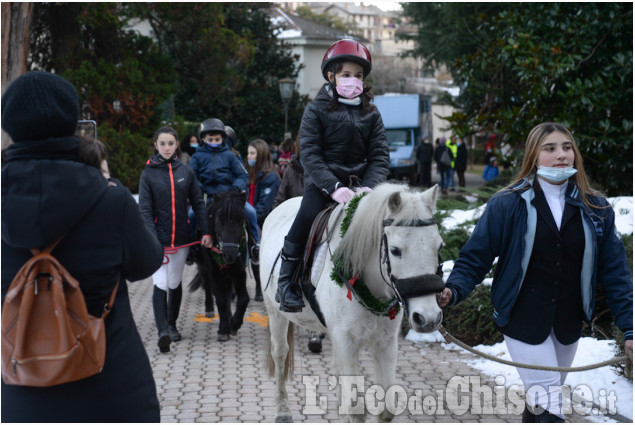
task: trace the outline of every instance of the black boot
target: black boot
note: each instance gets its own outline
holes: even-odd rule
[[[535,423],[536,421],[535,415],[530,411],[527,405],[525,405],[525,408],[522,414],[522,423]]]
[[[169,289],[168,294],[168,314],[167,318],[168,322],[168,332],[170,337],[172,341],[176,342],[181,340],[181,335],[176,327],[176,322],[178,318],[181,304],[182,296],[182,286],[180,282],[179,285],[176,289]]]
[[[262,302],[263,298],[261,286],[261,282],[259,273],[259,269],[260,269],[259,265],[252,263],[251,266],[254,275],[255,283],[255,293],[254,300],[257,301]]]
[[[303,252],[303,246],[292,242],[285,238],[281,256],[282,260],[278,282],[278,287],[275,300],[280,303],[280,311],[287,312],[300,312],[304,306],[302,295],[298,282],[294,281],[295,274],[301,260],[301,256]]]
[[[155,322],[158,330],[158,337],[159,335],[158,345],[161,353],[169,352],[171,340],[168,330],[167,309],[167,293],[154,285],[153,298],[153,309],[155,318]]]
[[[533,410],[537,412],[542,410],[542,412],[534,415],[535,419],[535,423],[564,423],[564,419],[549,412],[548,410],[544,409],[540,406],[536,406]]]

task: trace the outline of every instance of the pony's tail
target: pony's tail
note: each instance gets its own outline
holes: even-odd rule
[[[294,324],[290,322],[288,323],[287,342],[289,349],[285,361],[283,375],[286,381],[293,378],[294,352]],[[267,327],[266,335],[265,356],[265,368],[269,378],[274,378],[275,374],[275,362],[272,355],[271,338],[270,328]]]
[[[200,269],[189,284],[188,287],[189,292],[192,293],[194,292],[202,286],[203,281],[200,275]]]

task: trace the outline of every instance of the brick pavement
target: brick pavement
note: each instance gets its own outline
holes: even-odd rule
[[[161,422],[273,422],[276,414],[274,399],[274,383],[263,371],[266,331],[261,318],[267,314],[264,303],[251,300],[246,314],[249,318],[236,336],[224,343],[216,342],[218,322],[195,321],[196,316],[204,312],[202,290],[191,294],[185,287],[178,327],[184,337],[181,342],[171,344],[171,351],[165,354],[159,353],[151,303],[152,283],[151,278],[129,284],[131,303],[138,329],[146,347],[152,365],[161,407]],[[439,393],[451,398],[453,392],[445,387],[453,376],[480,376],[482,384],[495,385],[492,380],[459,360],[473,358],[470,353],[444,350],[439,343],[419,344],[400,338],[396,382],[405,389],[410,400],[439,400]],[[340,422],[334,392],[328,390],[331,348],[327,337],[324,341],[322,354],[311,353],[307,348],[308,333],[296,327],[294,380],[288,383],[289,405],[295,422]],[[520,416],[504,414],[475,414],[472,409],[461,415],[452,413],[445,403],[442,410],[428,415],[420,403],[413,405],[415,410],[405,409],[405,402],[399,405],[405,410],[394,418],[394,423],[426,422],[520,422]],[[301,378],[317,374],[320,378],[316,394],[327,398],[327,408],[323,414],[303,415],[306,389]],[[368,351],[360,353],[361,369],[366,376],[373,377],[372,359]],[[183,282],[189,283],[195,272],[194,267],[186,266]],[[254,283],[248,274],[248,289],[253,299]],[[567,419],[573,422],[585,421],[582,417],[577,416]],[[375,422],[375,418],[369,415],[366,421]]]

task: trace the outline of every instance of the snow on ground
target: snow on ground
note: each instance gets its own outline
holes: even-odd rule
[[[606,408],[609,413],[615,413],[633,420],[633,383],[622,376],[615,373],[611,365],[601,368],[588,371],[569,373],[565,383],[570,386],[574,394],[573,410],[580,413],[586,405],[580,403],[578,397],[588,400],[593,399],[594,406],[587,404],[588,408]],[[573,366],[583,366],[611,359],[617,350],[613,341],[601,340],[586,337],[580,339]],[[467,364],[493,378],[502,377],[506,387],[513,385],[522,385],[519,375],[514,367],[479,358],[474,360],[466,360]],[[608,199],[615,212],[615,223],[619,234],[633,234],[633,197],[617,197]],[[485,205],[466,211],[456,210],[441,223],[446,230],[480,217],[484,211]],[[418,343],[441,343],[446,350],[464,351],[458,345],[446,343],[439,332],[428,334],[417,334],[411,330],[405,338]],[[490,346],[481,345],[474,348],[487,354],[496,356],[503,359],[511,360],[505,344],[503,342]],[[587,418],[594,423],[616,422],[601,413],[592,410]],[[444,282],[451,272],[454,263],[446,260],[443,264]],[[487,278],[482,284],[491,284],[491,279]],[[615,405],[614,412],[611,403]],[[499,383],[501,378],[495,382]]]

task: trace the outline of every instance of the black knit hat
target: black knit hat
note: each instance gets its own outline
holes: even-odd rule
[[[79,99],[77,91],[72,84],[62,77],[51,73],[36,71],[31,71],[19,77],[9,85],[1,99],[1,109],[2,129],[8,134],[14,142],[43,140],[49,138],[71,136],[75,133],[79,115]]]

